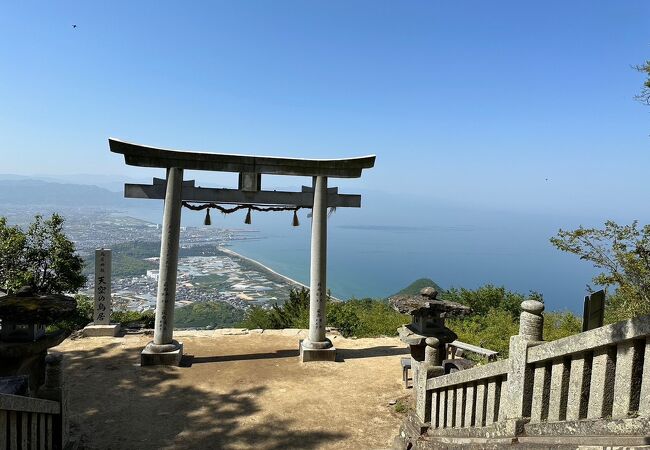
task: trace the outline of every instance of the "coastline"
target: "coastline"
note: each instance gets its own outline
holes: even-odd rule
[[[230,249],[222,247],[218,247],[218,250],[230,256],[242,259],[258,267],[264,271],[269,273],[284,280],[285,281],[298,287],[309,289],[309,286],[306,285],[284,275],[274,270],[269,267],[258,261],[240,254]]]
[[[280,278],[285,281],[300,288],[310,289],[309,286],[297,281],[278,272],[258,261],[240,254],[230,249],[222,247],[218,247],[218,250],[230,256],[242,259],[256,266],[262,270],[275,276]],[[334,300],[339,301],[341,300],[333,296],[329,296]]]

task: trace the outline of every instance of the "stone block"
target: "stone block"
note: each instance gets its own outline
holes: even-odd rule
[[[334,346],[324,349],[312,349],[304,348],[301,341],[300,346],[300,358],[301,362],[323,361],[332,362],[336,361],[336,349]]]
[[[84,327],[83,332],[84,337],[114,337],[119,334],[121,329],[120,324],[98,325],[100,324],[91,324]]]
[[[175,350],[164,352],[153,352],[147,345],[143,350],[141,354],[141,366],[168,365],[179,366],[183,353],[183,344],[179,342],[179,347]]]

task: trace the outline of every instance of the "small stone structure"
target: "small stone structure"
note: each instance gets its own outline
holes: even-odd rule
[[[421,290],[419,295],[412,296],[406,295],[401,295],[390,298],[390,302],[394,309],[403,314],[411,314],[412,322],[399,328],[398,332],[401,340],[409,345],[412,359],[412,365],[416,403],[416,415],[422,423],[427,422],[427,412],[430,407],[427,402],[426,391],[422,387],[428,379],[440,376],[445,373],[442,363],[443,356],[446,352],[446,345],[456,340],[457,336],[454,332],[445,326],[445,318],[452,317],[460,317],[471,313],[471,309],[467,306],[452,302],[437,300],[438,291],[431,287],[426,287]]]
[[[62,295],[37,295],[29,288],[22,288],[17,294],[0,297],[0,317],[2,321],[2,332],[0,336],[0,376],[9,383],[0,383],[0,448],[4,448],[9,443],[9,448],[31,448],[60,449],[65,447],[68,441],[67,402],[62,373],[62,354],[48,354],[48,349],[59,344],[69,335],[63,330],[47,333],[46,326],[70,316],[76,310],[76,302],[73,298]],[[27,389],[15,384],[25,379]]]
[[[63,378],[62,363],[62,356],[58,354],[49,354],[45,360],[45,382],[36,393],[37,397],[0,393],[0,448],[21,449],[34,449],[59,450],[67,447],[69,440],[69,425],[67,411],[67,395]]]
[[[395,442],[395,448],[423,449],[460,447],[464,446],[493,448],[513,444],[523,445],[527,448],[574,448],[580,445],[617,446],[646,445],[650,440],[650,316],[640,317],[605,326],[551,342],[542,342],[544,304],[534,300],[522,301],[519,334],[510,338],[509,359],[441,376],[413,379],[420,393],[416,398],[416,411],[405,421]]]
[[[0,376],[29,375],[30,392],[34,392],[43,382],[47,349],[59,344],[67,337],[67,333],[61,330],[50,333],[45,332],[46,325],[56,322],[72,314],[76,308],[76,303],[73,298],[62,295],[35,295],[30,288],[23,288],[13,295],[8,295],[0,298],[0,319],[2,319],[2,331],[0,335]]]
[[[93,323],[86,326],[83,331],[84,336],[88,337],[103,336],[113,337],[118,335],[120,330],[120,324],[110,324],[110,318],[112,311],[111,284],[112,276],[112,253],[110,249],[99,248],[95,252],[95,269],[94,300]]]

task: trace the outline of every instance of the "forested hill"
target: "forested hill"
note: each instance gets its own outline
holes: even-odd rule
[[[428,287],[432,287],[440,293],[444,292],[445,290],[432,280],[428,278],[421,278],[416,280],[409,285],[393,295],[414,295],[419,293],[423,288]]]

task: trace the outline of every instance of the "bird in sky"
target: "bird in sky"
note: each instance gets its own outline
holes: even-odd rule
[[[71,26],[76,29],[78,27],[76,26],[78,25],[74,24]]]

